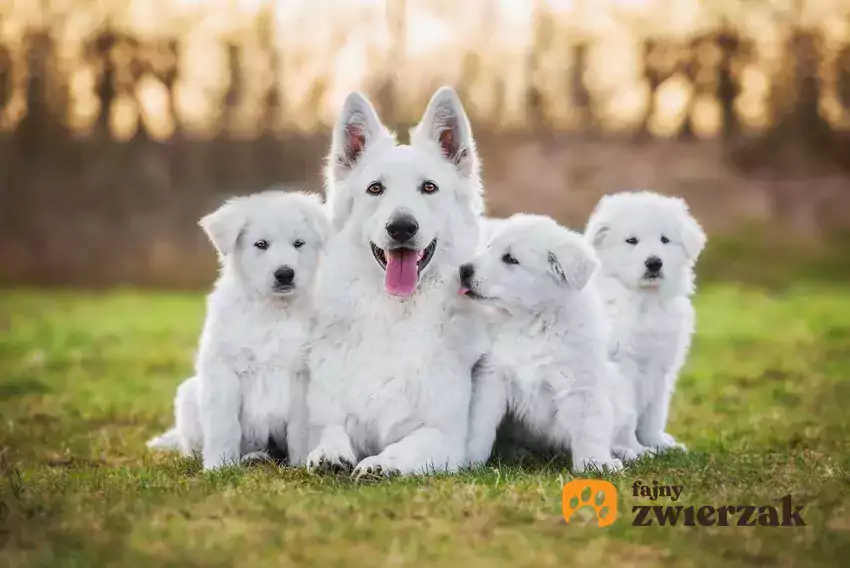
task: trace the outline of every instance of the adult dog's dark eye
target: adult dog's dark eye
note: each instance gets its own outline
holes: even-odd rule
[[[367,187],[367,193],[374,195],[381,195],[384,191],[385,188],[381,182],[374,182]]]
[[[420,189],[422,193],[429,194],[434,193],[438,191],[438,186],[434,182],[430,181],[424,181],[422,184]]]
[[[293,242],[294,249],[295,248],[297,249],[302,247],[305,243],[303,240],[299,239],[298,239]]]
[[[270,246],[267,240],[259,240],[254,243],[254,247],[260,250],[267,250]]]
[[[519,261],[513,256],[509,253],[505,253],[502,257],[502,261],[507,264],[515,265],[519,265]]]
[[[660,240],[662,244],[668,244],[670,241],[667,237],[662,235]]]
[[[638,239],[634,237],[631,237],[627,239],[626,238],[625,242],[632,245],[637,245],[638,243]]]

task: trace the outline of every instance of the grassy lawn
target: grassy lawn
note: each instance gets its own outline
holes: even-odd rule
[[[144,442],[171,424],[174,388],[190,371],[203,311],[202,295],[134,292],[93,293],[0,291],[0,566],[332,565],[345,566],[463,565],[467,568],[499,566],[848,566],[850,552],[850,288],[824,284],[776,292],[721,284],[704,285],[698,296],[699,332],[673,404],[670,430],[693,451],[645,461],[610,479],[620,490],[620,517],[611,527],[597,528],[586,515],[567,526],[561,515],[561,486],[571,478],[564,460],[491,466],[458,475],[363,484],[266,465],[204,474],[196,461],[147,453]],[[766,505],[787,494],[803,509],[804,527],[633,527],[632,505]],[[630,493],[634,480],[685,486],[679,502],[637,500]]]

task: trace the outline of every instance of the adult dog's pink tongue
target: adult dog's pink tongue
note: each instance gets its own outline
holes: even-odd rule
[[[417,285],[418,277],[418,272],[417,261],[419,256],[418,251],[408,249],[386,250],[387,263],[385,275],[385,289],[389,294],[397,296],[409,296],[414,293]]]

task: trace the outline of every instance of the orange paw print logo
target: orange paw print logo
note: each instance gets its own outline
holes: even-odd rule
[[[610,525],[617,519],[618,501],[616,488],[609,482],[601,480],[576,479],[564,485],[562,496],[562,513],[567,524],[576,511],[586,506],[594,508],[598,526],[603,527]]]

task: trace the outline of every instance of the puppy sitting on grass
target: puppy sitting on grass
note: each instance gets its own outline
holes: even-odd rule
[[[330,225],[317,196],[295,192],[270,191],[231,200],[199,222],[219,254],[222,272],[207,302],[207,313],[196,364],[196,375],[180,385],[175,402],[176,427],[147,444],[153,449],[180,450],[187,456],[201,451],[204,469],[214,469],[265,451],[272,444],[287,451],[291,462],[301,459],[304,448],[306,369],[306,349],[313,322],[312,285]]]
[[[482,464],[489,458],[500,422],[507,418],[502,431],[514,442],[546,451],[571,450],[574,471],[578,473],[593,469],[620,470],[623,463],[611,455],[614,417],[608,396],[608,366],[601,305],[588,283],[599,264],[592,249],[578,234],[561,227],[549,217],[520,214],[503,221],[486,247],[473,261],[460,267],[461,293],[494,309],[492,350],[487,360],[474,376],[467,458],[472,465]]]
[[[682,199],[662,196],[651,192],[632,192],[604,196],[589,219],[585,234],[586,241],[594,247],[601,262],[601,269],[594,278],[593,286],[602,295],[610,329],[609,354],[625,383],[612,394],[629,408],[634,419],[623,424],[616,439],[633,438],[653,451],[684,447],[665,431],[670,403],[678,374],[687,356],[694,327],[694,312],[690,299],[694,289],[693,267],[706,242],[706,236]]]

